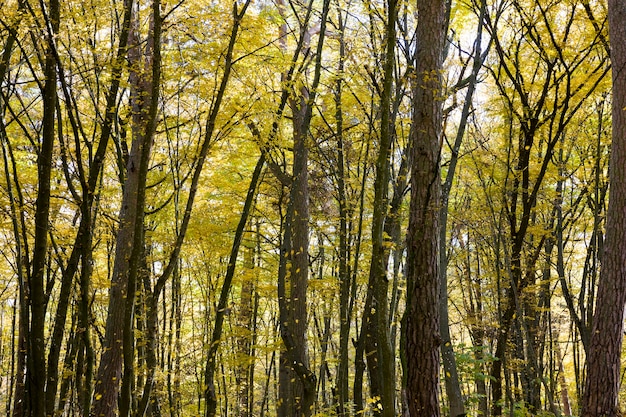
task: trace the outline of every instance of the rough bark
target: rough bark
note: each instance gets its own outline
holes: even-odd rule
[[[611,53],[613,92],[612,111],[612,139],[609,178],[610,182],[609,199],[606,222],[606,232],[596,307],[593,320],[587,363],[588,371],[582,405],[581,415],[585,417],[611,417],[620,415],[618,401],[620,378],[620,361],[624,311],[626,300],[626,260],[622,246],[626,238],[626,149],[626,78],[623,73],[626,68],[626,27],[622,24],[626,18],[626,3],[619,0],[609,0],[609,32],[611,43]]]
[[[122,362],[127,367],[124,371],[127,378],[132,369],[128,369],[132,346],[132,334],[131,327],[136,278],[139,266],[140,252],[143,245],[143,221],[145,201],[145,187],[152,144],[155,132],[160,75],[160,2],[156,0],[153,3],[153,20],[151,38],[145,56],[141,57],[139,50],[135,49],[135,57],[130,59],[137,64],[132,71],[138,71],[131,75],[131,101],[133,116],[133,141],[127,165],[119,218],[120,219],[116,242],[115,256],[109,296],[103,353],[97,373],[91,415],[113,417],[119,413],[125,417],[129,412],[127,395],[122,394],[118,412],[118,398],[122,373]],[[132,43],[131,48],[139,48],[138,44]]]
[[[285,348],[292,351],[281,357],[281,364],[286,359],[288,369],[292,368],[291,361],[296,360],[308,368],[308,359],[306,333],[308,327],[307,296],[309,261],[308,257],[309,237],[309,197],[308,174],[308,146],[306,142],[310,120],[306,120],[308,101],[308,92],[307,95],[298,100],[299,104],[292,104],[294,132],[294,163],[290,199],[293,215],[290,231],[291,250],[289,255],[290,265],[288,275],[289,286],[288,307],[288,316],[290,330],[293,338],[293,346]],[[282,381],[281,386],[284,390],[288,384],[290,393],[286,397],[291,397],[284,407],[294,408],[294,415],[310,415],[312,403],[305,404],[305,394],[307,389],[294,369],[288,373],[291,382]],[[285,415],[292,415],[290,410],[285,410]]]
[[[374,414],[387,417],[395,415],[395,358],[393,353],[388,320],[389,315],[388,284],[385,251],[384,226],[388,211],[388,193],[390,174],[389,164],[392,141],[391,112],[391,101],[395,58],[396,22],[398,7],[396,0],[389,0],[387,4],[387,18],[385,31],[385,54],[383,84],[380,102],[381,112],[379,146],[375,169],[374,194],[372,222],[372,250],[367,297],[370,304],[366,303],[364,334],[365,353],[370,373],[371,397],[379,399],[373,407]]]
[[[418,18],[416,62],[416,77],[413,102],[413,132],[411,154],[411,199],[407,240],[407,295],[406,326],[406,391],[409,414],[413,417],[422,416],[436,417],[440,415],[439,404],[440,329],[439,314],[439,211],[441,183],[439,162],[442,130],[442,78],[443,52],[446,35],[446,1],[418,1]]]
[[[280,360],[279,403],[278,416],[310,416],[313,411],[316,392],[316,377],[309,367],[306,335],[308,326],[307,297],[309,262],[309,196],[308,173],[309,132],[317,90],[320,83],[322,64],[322,54],[325,37],[330,1],[324,0],[319,29],[319,37],[314,57],[314,75],[309,87],[303,86],[289,98],[292,115],[293,137],[293,164],[286,225],[284,231],[284,250],[281,256],[286,257],[287,266],[281,258],[281,271],[279,271],[279,300],[281,337],[284,345]],[[308,51],[311,32],[305,24],[301,33],[302,44]],[[287,280],[289,285],[289,294],[286,293]],[[311,11],[312,3],[307,10],[308,15]]]
[[[349,359],[348,355],[350,324],[349,302],[350,292],[349,249],[348,228],[350,212],[347,197],[346,183],[347,175],[345,167],[344,140],[343,111],[342,101],[343,95],[343,78],[338,76],[334,91],[337,147],[337,161],[336,174],[339,214],[338,278],[340,283],[339,310],[339,359],[337,368],[335,401],[338,417],[348,416],[349,386]],[[344,37],[344,26],[342,13],[339,9],[337,14],[339,34],[339,56],[338,73],[343,73],[344,67],[346,45]]]

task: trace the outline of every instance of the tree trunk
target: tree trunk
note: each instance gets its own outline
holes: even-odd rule
[[[612,133],[611,155],[609,176],[610,184],[604,248],[596,305],[587,360],[587,375],[583,399],[581,417],[611,417],[620,415],[618,401],[620,378],[620,361],[623,329],[624,309],[626,301],[626,260],[622,245],[626,238],[626,167],[626,112],[626,81],[621,70],[626,66],[626,27],[622,24],[626,18],[626,3],[619,0],[609,0],[609,31],[611,42],[611,61],[613,70]]]
[[[132,354],[132,316],[135,292],[135,285],[143,242],[143,222],[145,199],[145,187],[151,150],[156,124],[160,78],[160,31],[161,27],[160,2],[155,0],[153,4],[151,39],[147,44],[146,56],[142,56],[137,42],[132,42],[129,56],[136,64],[131,75],[131,84],[132,88],[131,101],[133,116],[133,142],[126,169],[126,178],[124,182],[119,227],[116,239],[115,257],[109,297],[103,353],[97,375],[91,415],[98,416],[113,417],[119,412],[122,417],[126,417],[130,411],[128,392],[129,374],[132,370],[132,364],[128,356]],[[126,367],[124,371],[125,379],[122,383],[124,390],[120,391],[123,361]],[[118,393],[121,397],[118,411]]]
[[[254,365],[254,358],[251,354],[253,339],[254,304],[255,284],[253,277],[255,273],[255,243],[252,239],[244,243],[245,248],[243,265],[244,269],[244,274],[241,285],[241,293],[237,317],[238,336],[236,342],[238,356],[235,373],[235,377],[237,388],[236,415],[243,417],[252,417],[249,405],[254,386],[251,382],[249,376]]]
[[[340,287],[339,304],[339,357],[335,385],[335,400],[338,417],[344,417],[348,415],[349,388],[349,346],[350,318],[349,303],[351,278],[349,267],[349,243],[348,230],[350,212],[347,197],[346,180],[348,176],[345,169],[343,110],[342,100],[343,96],[343,77],[337,77],[334,93],[337,147],[337,161],[336,174],[339,215],[338,278]],[[339,56],[338,73],[342,74],[344,70],[345,52],[346,46],[344,36],[344,24],[341,11],[338,11],[337,15],[339,34]]]
[[[217,397],[215,386],[214,376],[216,368],[216,359],[217,353],[220,343],[224,319],[227,313],[227,304],[235,272],[236,262],[246,226],[261,176],[262,171],[265,164],[265,159],[263,153],[257,162],[253,173],[240,219],[235,234],[225,278],[222,287],[217,307],[214,328],[211,340],[209,344],[209,349],[205,371],[205,400],[206,404],[205,417],[212,417],[217,415]]]
[[[440,324],[442,343],[441,351],[446,391],[449,403],[449,416],[454,417],[465,415],[465,406],[461,391],[457,367],[450,332],[448,305],[448,276],[447,272],[448,262],[446,250],[447,238],[447,226],[449,198],[459,158],[459,152],[464,135],[471,109],[473,96],[477,86],[479,72],[487,55],[482,52],[482,33],[487,5],[486,0],[482,0],[480,6],[479,21],[474,45],[472,71],[468,79],[468,84],[458,129],[454,144],[451,150],[451,157],[445,180],[442,186],[441,196],[439,240],[440,249],[439,258],[440,302]]]
[[[446,3],[442,0],[432,1],[418,1],[418,15],[416,63],[416,78],[413,102],[413,132],[411,154],[411,199],[407,240],[407,289],[406,330],[406,392],[410,417],[424,416],[435,417],[440,415],[439,402],[440,331],[439,312],[439,209],[441,184],[439,164],[442,129],[442,79],[441,74],[447,23]]]
[[[45,67],[45,81],[43,93],[43,112],[42,141],[37,162],[38,170],[38,186],[35,219],[35,231],[32,268],[29,278],[29,288],[31,308],[31,318],[28,344],[27,365],[27,390],[31,407],[31,416],[36,417],[42,417],[46,415],[45,391],[46,371],[45,348],[45,325],[47,305],[44,284],[45,269],[48,252],[48,240],[51,186],[52,160],[56,132],[57,82],[56,60],[54,54],[54,48],[55,36],[59,29],[60,5],[58,0],[50,0],[48,5],[49,13]]]
[[[279,416],[307,416],[311,414],[315,392],[315,381],[305,381],[293,366],[295,361],[305,368],[309,368],[308,354],[306,347],[306,333],[308,325],[307,304],[307,296],[309,261],[308,257],[309,237],[309,197],[308,174],[308,146],[306,142],[310,120],[306,120],[309,103],[308,92],[302,92],[307,95],[299,100],[297,105],[292,103],[294,132],[294,163],[289,205],[287,226],[284,233],[289,235],[286,256],[290,259],[285,278],[289,281],[289,293],[284,302],[284,321],[281,317],[281,332],[285,346],[285,351],[281,353],[281,377],[279,386],[281,402],[279,406]]]
[[[284,232],[284,251],[281,255],[289,259],[282,260],[279,275],[279,300],[281,336],[284,344],[284,352],[281,351],[278,416],[310,416],[313,411],[316,393],[316,377],[309,367],[306,336],[308,326],[307,299],[309,261],[308,255],[309,235],[308,137],[317,90],[320,83],[322,64],[322,54],[325,37],[330,1],[324,0],[321,16],[318,42],[316,47],[314,73],[310,88],[303,86],[289,98],[292,112],[293,140],[293,167],[286,222]],[[308,50],[309,27],[303,26],[299,45],[304,45]],[[285,292],[287,278],[289,282],[289,295]],[[307,14],[312,11],[309,7]]]
[[[386,42],[383,85],[380,107],[381,111],[379,146],[376,162],[376,173],[374,185],[374,194],[372,222],[372,250],[367,297],[371,304],[366,303],[366,309],[364,315],[365,324],[360,343],[365,343],[365,353],[370,373],[371,396],[376,399],[373,409],[374,414],[389,417],[395,415],[395,358],[393,353],[388,320],[389,314],[387,267],[385,263],[385,251],[384,226],[388,211],[388,193],[390,173],[390,152],[392,144],[391,103],[395,57],[397,0],[389,0],[387,6],[387,15],[385,41]]]

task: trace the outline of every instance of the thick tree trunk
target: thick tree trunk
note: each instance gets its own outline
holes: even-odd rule
[[[284,316],[286,322],[281,318],[281,332],[285,346],[285,351],[281,353],[280,392],[279,416],[307,416],[311,414],[315,392],[313,381],[306,381],[292,364],[296,361],[304,368],[309,369],[308,353],[306,347],[306,333],[308,325],[307,296],[309,261],[308,257],[309,237],[308,147],[306,140],[310,119],[307,120],[309,102],[308,92],[303,91],[304,96],[292,103],[294,134],[294,162],[289,204],[290,208],[287,215],[291,217],[287,222],[288,226],[284,232],[289,234],[289,251],[285,254],[290,259],[285,278],[289,284],[289,293],[283,305],[286,309]]]
[[[152,17],[153,23],[145,57],[140,54],[138,42],[132,42],[133,52],[128,53],[135,65],[131,74],[133,125],[133,142],[126,169],[126,178],[124,182],[119,227],[116,239],[115,256],[110,290],[103,352],[97,374],[95,390],[91,412],[93,416],[113,417],[119,412],[122,417],[126,417],[130,411],[129,405],[128,387],[120,392],[120,382],[122,378],[122,362],[127,366],[124,370],[125,376],[122,386],[127,387],[129,375],[132,370],[132,336],[131,326],[137,274],[139,266],[140,254],[143,244],[143,222],[145,199],[145,186],[151,150],[156,124],[160,78],[160,42],[161,30],[160,1],[154,0]],[[118,411],[118,394],[121,396]]]
[[[406,325],[406,392],[410,417],[424,416],[435,417],[440,415],[439,402],[440,333],[439,310],[439,211],[441,183],[439,164],[442,129],[441,73],[447,24],[446,2],[442,0],[418,1],[418,18],[416,62],[416,77],[413,107],[413,132],[411,154],[411,199],[407,240],[407,294]]]
[[[303,86],[289,98],[292,112],[293,138],[293,169],[285,229],[284,247],[287,251],[281,254],[289,259],[282,260],[279,275],[279,300],[281,336],[284,344],[284,352],[281,351],[278,416],[308,416],[312,414],[315,400],[317,379],[309,366],[306,335],[308,326],[307,301],[309,258],[308,252],[309,240],[308,139],[317,89],[320,83],[322,64],[322,54],[325,37],[330,1],[324,0],[319,29],[319,37],[315,53],[313,80],[309,88]],[[311,32],[306,24],[302,29],[299,45],[308,49]],[[286,294],[286,280],[289,280],[289,294]],[[307,15],[312,11],[308,8]]]
[[[626,18],[626,3],[620,0],[609,0],[609,31],[611,42],[611,59],[613,71],[612,138],[609,178],[610,182],[609,199],[606,222],[606,232],[596,307],[593,320],[587,363],[588,371],[583,399],[581,417],[611,417],[620,415],[618,401],[620,378],[620,360],[622,343],[624,311],[626,300],[626,256],[622,247],[626,237],[626,115],[626,79],[622,70],[626,65],[626,28],[623,23]]]

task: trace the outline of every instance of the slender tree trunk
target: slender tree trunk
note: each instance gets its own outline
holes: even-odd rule
[[[243,281],[241,285],[241,293],[237,317],[238,334],[236,344],[238,358],[235,373],[235,377],[238,395],[236,401],[236,407],[235,414],[241,417],[253,417],[249,411],[249,405],[253,388],[249,377],[251,369],[254,364],[254,358],[251,354],[253,337],[254,303],[255,286],[253,276],[255,272],[255,242],[246,238],[243,264],[244,272]]]
[[[25,403],[26,341],[28,321],[28,307],[26,289],[26,274],[24,252],[20,229],[17,203],[13,189],[13,185],[17,178],[11,177],[8,153],[9,139],[6,130],[6,126],[4,118],[5,106],[5,97],[3,93],[0,97],[0,145],[2,149],[2,159],[4,167],[4,175],[10,208],[13,237],[15,241],[15,270],[18,287],[17,302],[13,307],[13,330],[11,334],[15,336],[12,343],[14,354],[11,361],[11,377],[6,398],[6,415],[11,417],[11,403],[13,400],[13,416],[17,417],[25,414]],[[19,17],[12,27],[8,27],[8,35],[4,44],[0,62],[0,85],[5,85],[5,80],[13,51],[18,35],[17,31],[22,21],[21,17],[25,6],[24,1],[19,0],[17,13]]]
[[[386,276],[384,226],[388,211],[388,193],[390,173],[390,153],[392,144],[391,103],[394,64],[395,60],[396,22],[398,7],[396,0],[389,0],[387,4],[387,16],[385,42],[385,57],[383,87],[380,106],[381,110],[379,147],[376,163],[372,224],[372,251],[367,296],[371,304],[367,304],[364,315],[365,325],[361,335],[365,344],[365,353],[370,374],[371,395],[378,400],[373,407],[374,414],[389,417],[395,415],[395,358],[392,349],[388,319],[388,280]]]
[[[367,167],[369,163],[366,158],[363,162],[363,173],[360,184],[359,205],[359,213],[356,237],[354,259],[351,274],[350,300],[347,315],[351,317],[357,295],[357,274],[359,270],[360,246],[363,230],[363,224],[365,201],[365,188],[367,180]],[[364,333],[366,329],[365,316],[363,317],[359,332],[357,334],[356,341],[352,340],[355,351],[355,356],[354,363],[355,369],[353,383],[353,395],[354,411],[356,415],[362,414],[364,405],[363,388],[363,383],[365,370],[364,353]],[[364,306],[364,316],[371,310],[371,292],[368,289]],[[370,143],[368,140],[365,145],[365,155],[369,155]]]
[[[482,52],[482,31],[484,23],[486,10],[486,0],[482,0],[480,4],[479,20],[475,43],[472,70],[468,80],[468,84],[456,138],[452,150],[452,154],[445,180],[442,186],[442,202],[440,208],[440,223],[439,238],[440,252],[439,256],[440,262],[439,268],[440,282],[440,310],[442,346],[441,351],[446,391],[449,403],[451,417],[465,415],[465,405],[461,392],[456,361],[452,345],[449,324],[448,299],[448,283],[447,272],[448,262],[446,250],[449,197],[453,182],[459,157],[459,153],[471,109],[473,96],[478,82],[478,74],[487,55]]]
[[[440,331],[439,312],[439,209],[441,184],[439,163],[442,129],[442,79],[441,74],[447,23],[446,3],[442,0],[432,1],[418,1],[418,17],[416,63],[416,79],[414,91],[411,179],[411,200],[407,241],[407,296],[406,323],[406,359],[407,363],[406,390],[409,413],[411,417],[424,416],[434,417],[440,415],[439,402]]]
[[[347,411],[349,398],[349,376],[348,372],[349,362],[349,339],[350,325],[349,302],[350,292],[349,249],[348,228],[350,212],[347,199],[346,181],[347,175],[345,167],[344,140],[343,113],[343,78],[338,76],[335,86],[335,111],[337,146],[337,160],[336,175],[338,196],[339,216],[338,278],[340,287],[339,306],[339,359],[337,367],[336,386],[336,401],[338,417],[344,417],[348,415]],[[342,11],[338,10],[337,15],[339,30],[339,57],[338,74],[343,73],[344,69],[345,52],[344,25]]]
[[[59,29],[60,11],[60,5],[58,0],[50,0],[48,7],[49,13],[45,67],[45,81],[43,93],[43,113],[42,140],[37,163],[38,169],[38,186],[35,219],[35,232],[32,268],[29,280],[29,288],[31,307],[31,318],[27,362],[28,393],[31,406],[31,416],[36,417],[46,416],[45,388],[46,374],[45,345],[45,325],[47,305],[44,285],[45,269],[48,251],[48,241],[51,185],[52,161],[56,133],[57,81],[56,60],[53,52],[54,48],[55,36]]]
[[[626,3],[619,0],[609,0],[609,31],[611,42],[611,61],[613,70],[612,131],[612,143],[611,147],[609,203],[606,221],[606,231],[598,291],[587,361],[587,375],[583,399],[581,417],[611,417],[620,415],[618,401],[620,378],[620,362],[622,342],[624,310],[626,302],[626,261],[622,245],[626,238],[626,167],[626,112],[626,79],[623,74],[623,69],[626,65],[626,27],[622,24],[626,19]]]
[[[215,387],[215,376],[217,353],[220,343],[224,318],[227,312],[227,304],[235,272],[236,262],[243,237],[245,227],[247,223],[252,207],[265,162],[263,153],[257,162],[248,191],[240,219],[235,234],[225,278],[222,287],[217,307],[214,328],[211,340],[209,345],[209,349],[205,371],[205,382],[206,388],[204,393],[206,405],[205,416],[210,417],[217,415],[217,395]]]
[[[12,345],[14,353],[11,363],[11,377],[6,407],[7,416],[11,416],[11,402],[13,402],[12,416],[19,417],[29,414],[26,402],[26,368],[27,340],[29,320],[29,308],[27,283],[28,269],[28,241],[22,238],[24,222],[22,212],[21,193],[17,175],[16,166],[6,130],[4,115],[6,108],[4,101],[6,96],[2,95],[0,99],[0,145],[2,149],[2,158],[4,169],[4,176],[10,208],[13,237],[15,242],[15,270],[18,288],[17,293],[17,303],[13,307],[13,329],[12,334],[16,336]],[[18,35],[17,30],[22,19],[18,19],[13,27],[8,28],[9,35],[6,40],[0,63],[0,85],[4,85],[5,79],[13,50]],[[25,3],[21,0],[18,4],[18,13],[21,17]]]

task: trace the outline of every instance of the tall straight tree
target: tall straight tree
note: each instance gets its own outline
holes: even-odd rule
[[[374,412],[386,417],[395,415],[395,364],[388,319],[388,284],[385,251],[384,233],[389,201],[388,194],[390,174],[390,158],[392,142],[391,109],[391,102],[395,63],[396,25],[398,6],[397,0],[388,0],[387,5],[387,18],[385,32],[385,54],[383,83],[380,101],[381,112],[379,146],[375,169],[374,195],[372,225],[372,249],[366,306],[366,315],[365,338],[372,338],[375,349],[373,360],[368,359],[368,365],[370,369],[371,395],[379,401],[374,408]],[[373,367],[370,361],[375,362]]]
[[[467,80],[468,85],[464,100],[462,111],[454,143],[451,149],[451,157],[449,161],[448,171],[443,182],[441,193],[439,239],[440,248],[445,248],[447,236],[447,224],[450,194],[460,156],[460,150],[472,106],[472,99],[478,83],[478,76],[488,52],[489,46],[484,53],[482,49],[482,33],[487,7],[487,0],[481,0],[478,18],[478,24],[474,46],[471,72]],[[442,343],[441,351],[446,391],[449,404],[449,414],[453,417],[465,414],[465,406],[460,387],[458,372],[450,332],[448,305],[448,277],[447,273],[448,259],[446,250],[440,250],[439,256],[440,262],[439,266],[440,288],[440,323]]]
[[[56,61],[53,52],[54,48],[55,36],[59,29],[60,7],[58,0],[52,0],[48,3],[49,17],[46,36],[45,83],[43,91],[43,108],[42,139],[37,161],[38,171],[38,187],[35,218],[35,235],[34,242],[32,268],[29,278],[29,291],[31,307],[30,329],[28,341],[27,368],[27,390],[31,406],[30,415],[37,417],[42,417],[46,414],[45,403],[45,377],[46,373],[45,360],[45,327],[47,304],[44,281],[48,247],[48,237],[49,227],[52,161],[54,145],[56,134],[57,76]]]
[[[132,363],[132,316],[137,274],[143,239],[143,227],[146,181],[157,116],[161,61],[160,48],[161,27],[160,0],[154,0],[152,4],[152,18],[149,38],[143,51],[136,32],[130,45],[129,57],[134,65],[130,76],[131,86],[132,127],[133,141],[127,164],[120,213],[119,228],[116,239],[116,247],[107,317],[105,338],[103,342],[103,352],[97,376],[91,415],[98,416],[127,416],[129,412],[129,404],[127,381]],[[120,396],[120,385],[123,362],[125,366],[123,388]]]
[[[587,359],[587,367],[588,371],[583,399],[581,416],[587,417],[620,415],[618,401],[620,378],[620,363],[624,310],[626,302],[626,256],[621,245],[626,239],[626,150],[626,77],[624,72],[626,67],[626,28],[623,23],[626,18],[626,3],[620,0],[609,0],[608,4],[613,88],[612,113],[612,139],[609,178],[610,182],[609,199],[606,222],[606,232],[595,314],[593,320],[590,344]]]
[[[439,415],[439,368],[440,364],[439,301],[440,282],[438,277],[439,259],[439,208],[441,185],[439,161],[441,146],[442,124],[442,79],[443,53],[447,27],[446,0],[418,0],[418,23],[416,37],[416,77],[413,92],[413,132],[411,152],[411,198],[407,239],[407,277],[406,338],[406,392],[410,417]]]
[[[310,416],[313,410],[316,392],[316,377],[310,369],[306,342],[306,334],[308,325],[307,302],[309,259],[309,205],[308,160],[309,146],[308,139],[313,113],[313,109],[320,81],[322,65],[322,53],[326,32],[326,27],[330,1],[324,0],[321,16],[318,42],[314,57],[314,73],[310,86],[303,85],[289,97],[289,104],[292,112],[293,140],[293,168],[286,220],[284,230],[283,249],[279,274],[278,292],[280,313],[280,331],[285,350],[281,355],[279,390],[280,396],[278,411],[278,416]],[[308,54],[311,29],[303,27],[304,47]],[[313,2],[309,2],[307,14],[312,10]],[[287,280],[289,284],[289,295],[285,292]]]

